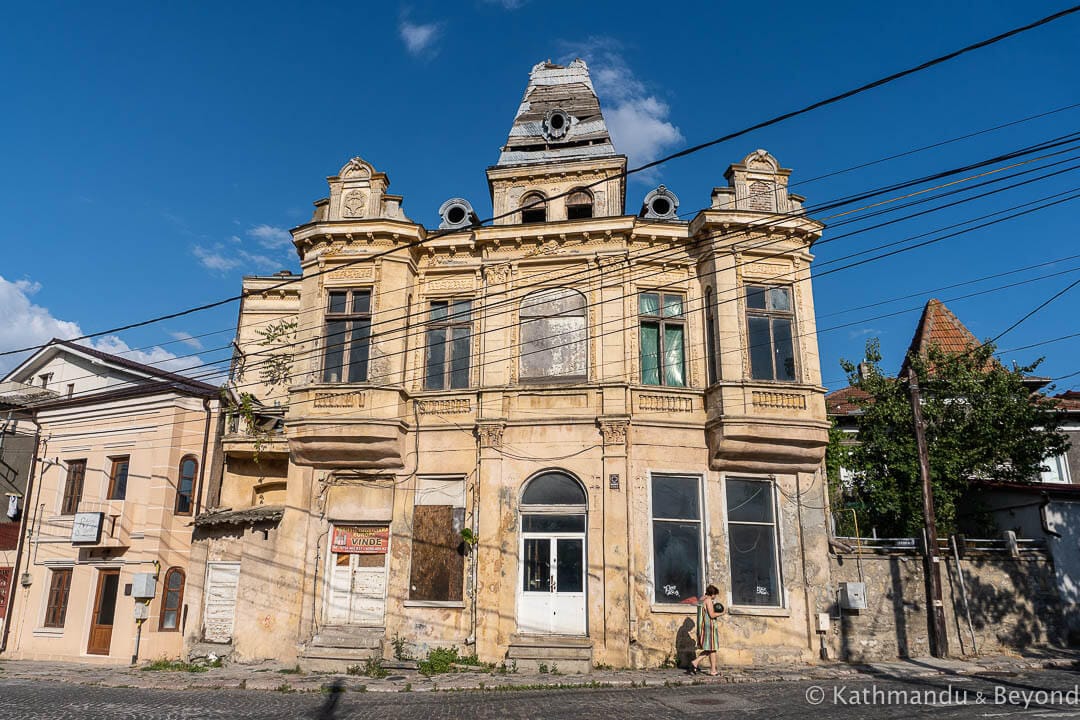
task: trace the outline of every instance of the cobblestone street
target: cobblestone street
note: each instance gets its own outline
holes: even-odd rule
[[[1005,717],[1080,718],[1076,686],[1080,676],[1071,670],[1033,670],[1021,672],[984,673],[972,676],[944,673],[902,676],[885,672],[822,680],[775,681],[752,683],[709,683],[637,688],[601,688],[373,693],[354,689],[336,693],[328,686],[317,692],[204,689],[182,690],[88,686],[37,680],[0,678],[0,718],[38,719],[137,718],[141,720],[213,718],[319,718],[323,719],[462,718],[477,720],[500,718],[566,718],[576,720],[646,717],[654,719],[718,716],[771,719],[804,718],[810,711],[816,719],[867,717],[884,718],[936,717],[955,718]]]

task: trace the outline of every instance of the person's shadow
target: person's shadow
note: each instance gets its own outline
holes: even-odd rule
[[[695,621],[690,618],[686,618],[677,633],[675,646],[677,667],[682,668],[688,668],[690,664],[696,655],[696,640],[694,635]]]
[[[323,704],[319,709],[316,715],[312,716],[318,720],[333,720],[336,715],[336,708],[340,701],[342,693],[344,692],[344,684],[340,678],[335,678],[330,685],[326,687],[327,697]]]

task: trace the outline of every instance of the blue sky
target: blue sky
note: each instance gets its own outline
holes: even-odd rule
[[[529,0],[456,3],[171,3],[19,3],[0,10],[0,128],[4,171],[0,176],[0,308],[0,350],[92,331],[236,294],[241,276],[297,267],[286,230],[310,218],[311,202],[326,195],[325,179],[356,154],[388,173],[409,217],[434,227],[442,200],[469,197],[482,216],[490,214],[484,169],[496,161],[533,63],[584,56],[589,62],[618,150],[629,153],[633,165],[797,107],[1063,8],[1055,2],[881,3],[716,3],[683,7],[643,2],[557,4]],[[672,163],[629,185],[628,206],[661,181],[680,195],[683,211],[705,206],[728,164],[762,146],[793,170],[792,183],[1080,101],[1080,16],[1074,16],[915,77]],[[867,336],[880,336],[888,367],[896,370],[919,317],[917,309],[888,318],[874,318],[940,297],[981,338],[993,336],[1080,275],[1080,258],[957,290],[929,292],[943,286],[1077,254],[1075,201],[876,263],[822,277],[814,286],[820,329],[852,323],[820,334],[823,377],[831,388],[844,384],[838,358],[859,359]],[[810,205],[976,160],[1077,130],[1080,108],[927,152],[800,186]],[[194,353],[204,362],[225,359],[237,308],[232,305],[96,341],[105,350],[139,349],[128,357],[179,365],[197,360],[169,358]],[[921,218],[819,246],[818,264],[853,252],[1080,186],[1076,171]],[[1006,350],[1078,331],[1079,287],[1003,338]],[[1047,355],[1040,373],[1055,377],[1080,370],[1080,337],[1004,356],[1021,362]],[[1051,273],[1057,276],[962,301],[953,296]],[[916,293],[915,298],[857,312],[849,309]],[[1060,389],[1080,385],[1074,375]]]

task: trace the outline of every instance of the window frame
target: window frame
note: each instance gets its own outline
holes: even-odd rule
[[[121,456],[108,456],[111,463],[109,475],[109,482],[107,496],[107,500],[126,500],[126,494],[127,484],[130,473],[130,455],[125,455]],[[118,468],[122,465],[124,466],[123,479],[123,492],[117,496],[117,484]]]
[[[162,586],[162,597],[159,612],[158,631],[167,632],[179,632],[186,584],[186,575],[181,567],[170,567],[165,574]],[[176,575],[180,575],[180,584],[175,608],[169,608],[168,598],[169,594],[169,579]],[[175,612],[175,624],[172,628],[165,625],[165,615],[170,609]]]
[[[467,389],[471,386],[473,343],[473,305],[476,299],[472,297],[453,296],[444,298],[432,298],[428,300],[428,318],[425,323],[424,346],[423,385],[424,389],[437,391]],[[456,358],[453,353],[453,343],[455,330],[466,330],[468,337],[468,350],[465,360],[465,386],[453,386],[453,366]],[[429,386],[429,370],[433,345],[431,339],[433,331],[443,330],[446,334],[442,344],[443,350],[441,387]],[[446,315],[440,320],[431,319],[435,303],[446,303]],[[454,313],[453,308],[459,302],[468,302],[469,308],[463,320],[459,318],[461,313]]]
[[[71,582],[73,578],[73,567],[57,567],[50,570],[49,588],[45,596],[45,611],[42,626],[46,628],[64,628],[69,601]],[[57,594],[57,582],[59,578],[66,578],[63,583],[59,598]],[[54,599],[59,601],[54,603]]]
[[[686,292],[670,292],[662,290],[638,290],[638,301],[639,377],[641,384],[653,387],[672,387],[685,388],[689,386],[687,355],[688,325],[686,321]],[[681,364],[683,383],[679,385],[666,383],[665,340],[667,325],[680,327],[682,334],[682,360]],[[648,383],[644,376],[645,369],[643,360],[646,349],[643,334],[645,323],[657,325],[657,367],[658,383]],[[659,299],[658,312],[655,316],[641,313],[641,298],[645,295],[656,295]],[[670,317],[665,315],[665,300],[669,297],[678,297],[681,314]]]
[[[1047,467],[1048,469],[1044,471],[1040,470],[1039,477],[1039,482],[1051,484],[1072,484],[1071,475],[1067,453],[1062,453],[1045,457],[1041,462],[1041,467]],[[1058,479],[1046,479],[1051,475],[1056,475]]]
[[[595,217],[595,196],[586,188],[579,187],[573,189],[568,193],[566,201],[566,216],[568,220],[590,219]],[[580,197],[586,198],[588,202],[573,202]],[[587,208],[587,214],[580,214],[583,208]],[[573,215],[571,208],[575,209]]]
[[[549,201],[547,197],[541,192],[533,190],[524,194],[519,202],[519,208],[521,220],[521,224],[530,224],[547,222],[548,218]],[[533,217],[534,213],[543,213],[543,217]],[[526,207],[527,205],[535,203],[539,200],[540,202],[531,207]]]
[[[800,383],[801,364],[799,359],[797,339],[798,329],[793,285],[769,284],[765,282],[748,281],[743,284],[743,295],[744,315],[746,330],[746,357],[749,379],[756,381],[783,383]],[[757,377],[754,371],[753,350],[756,345],[752,344],[750,322],[752,318],[767,319],[769,331],[769,353],[771,368],[771,377]],[[778,377],[775,320],[787,320],[790,324],[790,347],[793,366],[791,379]],[[787,290],[789,310],[778,310],[772,307],[772,297],[770,291],[776,289]],[[751,289],[761,289],[765,298],[765,308],[751,308],[748,301]]]
[[[771,611],[788,609],[787,591],[783,573],[781,528],[782,522],[777,480],[772,477],[759,477],[744,475],[727,475],[723,477],[723,514],[725,533],[725,542],[727,546],[729,584],[728,593],[729,607],[751,611],[760,610]],[[773,561],[777,584],[776,591],[778,604],[754,604],[736,603],[735,598],[734,577],[731,557],[734,547],[732,543],[730,529],[732,524],[739,526],[771,526],[774,545]],[[769,523],[746,521],[731,521],[729,512],[728,491],[729,481],[738,481],[768,484],[770,490],[773,521]]]
[[[174,515],[183,516],[191,516],[194,510],[194,501],[197,493],[199,464],[198,458],[193,454],[185,454],[177,465],[178,471],[176,487],[176,497],[174,503]],[[183,470],[184,466],[190,460],[193,464],[193,469],[191,477],[191,486],[187,494],[182,492],[182,487],[184,480],[184,474]],[[187,509],[182,511],[180,508],[180,500],[183,496],[188,498]]]
[[[520,299],[518,303],[517,324],[519,340],[516,357],[518,382],[536,384],[578,383],[588,381],[589,373],[590,336],[588,304],[587,296],[574,288],[562,286],[537,288]],[[561,317],[582,317],[583,336],[580,341],[583,349],[582,372],[578,374],[550,375],[525,375],[524,370],[524,358],[529,355],[536,354],[536,347],[526,353],[525,327],[527,323],[552,320]],[[550,313],[522,316],[522,308],[529,299],[539,294],[558,290],[569,291],[576,294],[581,302],[580,308],[574,309],[577,314],[559,313]],[[551,339],[558,335],[544,334],[539,340]]]
[[[81,502],[85,484],[85,477],[87,466],[87,458],[67,460],[67,473],[61,499],[60,515],[64,516],[73,515],[78,511],[78,507]],[[76,467],[81,468],[76,478],[74,471]]]
[[[707,540],[708,527],[705,520],[709,517],[705,487],[706,475],[701,473],[688,473],[684,471],[649,471],[648,475],[649,481],[647,490],[649,521],[649,583],[652,587],[649,604],[655,608],[693,608],[697,606],[683,600],[667,602],[658,599],[656,548],[656,522],[670,522],[685,523],[693,521],[682,518],[656,518],[653,499],[654,478],[663,477],[689,478],[696,480],[698,492],[698,547],[699,569],[697,596],[698,601],[706,588],[706,575],[709,564],[709,548]]]
[[[327,288],[324,319],[324,341],[321,355],[322,359],[321,382],[329,384],[354,383],[365,383],[370,381],[370,351],[371,347],[374,293],[371,286]],[[362,326],[366,322],[367,331],[365,355],[363,361],[363,377],[358,380],[347,376],[354,361],[353,352],[356,345],[352,336],[358,325]],[[331,350],[340,347],[341,358],[340,365],[336,367],[341,376],[336,380],[327,377],[332,369],[328,363]],[[340,345],[331,343],[330,323],[345,322],[344,338]],[[346,294],[346,310],[342,312],[332,312],[331,308],[333,296],[340,293]],[[367,309],[364,313],[355,311],[357,294],[367,295]]]

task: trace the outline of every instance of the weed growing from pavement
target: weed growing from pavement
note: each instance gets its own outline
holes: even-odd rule
[[[293,674],[297,675],[304,674],[298,663],[292,668],[286,668],[280,669],[276,672],[283,674]]]
[[[411,692],[412,690],[412,684],[408,681],[404,686],[400,692]]]
[[[413,660],[411,653],[408,652],[407,647],[407,642],[405,638],[396,632],[391,641],[392,646],[395,659],[399,661]]]
[[[166,659],[162,658],[151,662],[141,668],[141,670],[146,671],[183,672],[196,673],[207,672],[209,666]]]
[[[347,674],[355,676],[364,676],[375,679],[385,678],[390,673],[383,667],[381,658],[367,658],[363,665],[353,665],[346,668]]]
[[[297,691],[288,683],[284,683],[279,686],[275,689],[279,692],[288,694],[289,693],[293,693]]]
[[[475,654],[466,656],[460,655],[457,646],[452,646],[448,648],[432,648],[428,653],[427,657],[417,662],[417,668],[420,673],[428,676],[456,671],[454,666],[467,666],[489,671],[493,671],[496,666],[492,663],[483,663]]]

